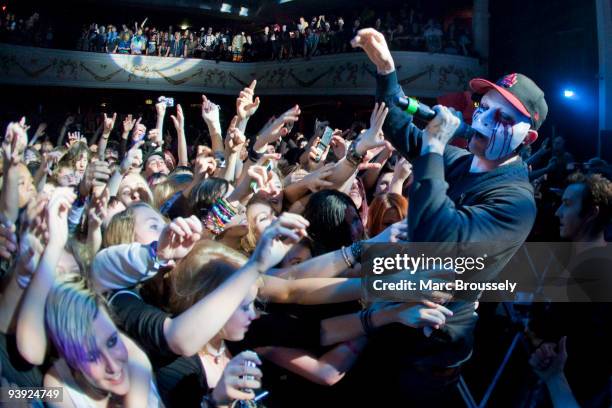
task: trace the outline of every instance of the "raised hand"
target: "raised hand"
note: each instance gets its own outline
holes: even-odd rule
[[[101,227],[105,218],[107,217],[108,211],[108,204],[110,197],[110,193],[107,188],[103,188],[100,192],[94,192],[92,200],[89,207],[88,214],[88,228],[94,230]]]
[[[271,196],[275,196],[279,194],[280,188],[274,183],[274,179],[271,171],[267,171],[266,167],[258,165],[252,165],[247,171],[248,176],[252,179],[254,184],[250,185],[255,192],[262,192],[267,194]]]
[[[178,217],[165,227],[160,236],[158,243],[158,249],[157,254],[159,259],[170,261],[180,259],[187,255],[194,245],[202,237],[203,225],[197,216],[192,216],[188,218]]]
[[[232,153],[239,153],[246,142],[246,139],[243,133],[237,126],[239,118],[237,114],[232,120],[228,129],[227,134],[225,141],[225,146],[228,151]]]
[[[311,192],[316,192],[324,189],[333,187],[334,183],[327,180],[326,179],[332,175],[335,163],[329,163],[319,169],[308,174],[301,180],[307,187]]]
[[[147,131],[147,127],[144,125],[140,123],[141,118],[140,117],[136,123],[136,124],[132,134],[132,138],[133,142],[137,142],[143,140],[145,135]]]
[[[184,132],[185,121],[184,114],[182,108],[180,104],[177,104],[176,108],[177,112],[176,116],[172,115],[170,116],[175,128],[177,132],[177,133]]]
[[[33,137],[35,139],[36,139],[45,135],[48,124],[43,122],[44,123],[40,123]]]
[[[212,395],[213,399],[217,405],[230,405],[232,401],[239,400],[252,400],[255,396],[252,390],[261,388],[261,383],[262,373],[260,369],[252,365],[247,364],[248,361],[256,365],[261,365],[262,363],[257,354],[251,351],[245,351],[232,358],[224,370],[222,376],[213,390]]]
[[[214,157],[210,156],[203,155],[199,155],[194,161],[194,180],[202,180],[208,177],[212,177],[217,168],[217,163]]]
[[[394,167],[394,178],[398,180],[405,180],[409,178],[412,173],[412,164],[406,159],[402,156],[396,163]]]
[[[330,145],[332,150],[336,158],[339,159],[345,157],[347,149],[347,141],[343,137],[344,132],[337,130],[333,133]]]
[[[248,119],[256,112],[259,106],[260,102],[259,96],[253,99],[254,95],[254,91],[256,86],[257,81],[253,80],[249,86],[243,89],[240,93],[238,99],[237,97],[236,106],[237,114],[240,120]]]
[[[387,74],[393,72],[395,68],[394,62],[383,34],[371,28],[366,28],[358,31],[355,37],[351,41],[351,46],[354,48],[362,48],[366,53],[369,58],[376,66],[379,74]]]
[[[129,114],[124,118],[123,123],[123,136],[126,138],[133,129],[135,125],[140,123],[141,119],[140,117],[137,121],[136,119],[132,117],[132,114]]]
[[[356,152],[361,155],[363,155],[369,150],[386,144],[382,132],[382,127],[388,113],[388,109],[383,101],[380,105],[376,103],[370,118],[370,127],[357,138]]]
[[[529,360],[529,363],[534,371],[542,380],[547,381],[553,376],[562,374],[567,360],[567,354],[566,345],[567,337],[562,337],[557,346],[553,343],[544,343],[532,354]]]
[[[84,175],[81,181],[80,187],[80,191],[82,196],[87,196],[90,192],[94,186],[105,186],[108,181],[110,180],[111,174],[110,168],[107,162],[103,161],[96,161],[90,163],[87,167]]]
[[[285,125],[293,125],[299,118],[301,111],[298,105],[295,105],[294,107],[285,112],[279,117],[275,119],[267,125],[261,130],[253,147],[254,151],[259,151],[265,146],[275,142],[282,137],[287,135],[289,132]]]
[[[451,317],[453,312],[441,305],[428,300],[423,300],[421,304],[402,303],[393,307],[393,309],[396,313],[395,317],[395,321],[404,325],[415,328],[430,327],[436,329],[440,329],[446,322],[447,317]]]
[[[162,137],[160,132],[158,128],[154,128],[149,130],[147,138],[151,141],[151,143],[157,146],[161,146],[162,142]]]
[[[109,135],[112,131],[114,127],[116,121],[117,115],[117,113],[114,113],[112,117],[109,118],[106,113],[104,113],[104,117],[103,124],[104,125],[103,132],[104,135]]]
[[[75,121],[76,120],[74,116],[71,115],[67,117],[64,124],[64,127],[67,127],[73,124]]]
[[[68,139],[68,141],[65,146],[69,148],[76,143],[81,142],[86,142],[86,140],[84,136],[82,136],[80,131],[77,131],[73,132],[69,132],[67,133]]]
[[[128,151],[120,166],[120,170],[121,174],[125,174],[131,169],[135,167],[139,167],[142,163],[142,152],[140,148],[144,143],[144,141],[139,141],[132,146]]]
[[[308,235],[306,230],[309,225],[309,221],[299,215],[285,212],[269,226],[264,231],[252,255],[251,260],[256,263],[259,271],[263,273],[280,262],[293,245]]]
[[[25,118],[23,118],[19,123],[15,122],[11,122],[7,127],[4,139],[2,143],[4,166],[15,165],[21,162],[28,141],[27,136],[25,122]]]
[[[206,95],[202,95],[202,116],[204,120],[208,125],[212,125],[220,122],[219,116],[220,110],[219,106],[215,104],[211,101],[207,99]]]
[[[328,155],[330,148],[328,145],[322,153],[318,148],[318,146],[320,141],[320,137],[316,137],[313,142],[309,149],[309,153],[308,158],[310,163],[309,164],[310,168],[315,167],[320,163],[324,163]]]
[[[165,101],[161,102],[158,102],[155,106],[157,115],[159,116],[163,116],[165,115],[167,106]]]
[[[58,187],[53,192],[46,209],[46,220],[49,236],[48,246],[52,244],[54,249],[62,249],[68,240],[68,214],[73,203],[76,198],[76,195],[71,188],[65,187]]]

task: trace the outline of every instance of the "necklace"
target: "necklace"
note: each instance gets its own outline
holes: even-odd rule
[[[215,364],[219,364],[220,358],[224,355],[225,351],[225,344],[222,340],[221,345],[217,351],[211,351],[211,348],[209,344],[206,344],[205,349],[205,354],[207,354],[213,357],[213,360]]]

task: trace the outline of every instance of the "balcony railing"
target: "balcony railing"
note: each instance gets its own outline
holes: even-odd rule
[[[284,62],[228,63],[194,59],[92,53],[0,44],[0,83],[39,86],[63,86],[93,88],[128,89],[226,94],[236,94],[254,78],[258,80],[257,93],[264,95],[373,95],[375,88],[375,67],[362,52],[315,57],[309,61],[295,60]],[[478,59],[461,56],[415,52],[393,52],[399,79],[405,91],[411,95],[422,97],[433,97],[446,93],[466,90],[468,79],[486,74],[486,68],[478,63]]]

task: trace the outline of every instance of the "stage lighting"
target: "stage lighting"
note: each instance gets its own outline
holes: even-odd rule
[[[576,95],[574,91],[570,89],[565,89],[563,93],[564,97],[567,98],[574,98]]]
[[[232,7],[231,5],[226,3],[222,3],[220,10],[220,12],[225,13],[231,13],[232,9]]]
[[[244,7],[240,7],[239,16],[248,16],[249,10],[248,8]]]

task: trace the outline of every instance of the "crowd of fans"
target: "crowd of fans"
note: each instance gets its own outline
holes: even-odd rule
[[[0,355],[2,384],[12,387],[63,386],[66,406],[225,406],[236,400],[253,400],[263,382],[276,406],[296,406],[326,394],[322,388],[338,384],[354,367],[370,384],[372,372],[357,363],[365,352],[369,361],[391,366],[396,351],[369,346],[381,327],[408,328],[411,334],[397,339],[410,353],[440,353],[439,347],[450,347],[442,334],[455,335],[446,323],[462,314],[442,301],[379,304],[362,309],[359,267],[363,244],[406,241],[410,221],[415,185],[428,186],[426,178],[415,184],[412,163],[383,138],[382,128],[389,111],[384,105],[375,105],[367,129],[334,130],[328,146],[320,143],[329,123],[316,121],[307,135],[294,131],[302,113],[298,104],[280,113],[257,131],[246,126],[261,105],[254,80],[236,99],[235,116],[223,126],[218,105],[202,95],[201,118],[186,117],[179,103],[174,110],[163,101],[155,105],[155,118],[149,123],[127,112],[100,114],[98,131],[85,139],[76,116],[69,116],[57,132],[41,122],[32,133],[25,118],[8,125],[2,144],[2,189],[0,193],[2,284],[0,303]],[[561,220],[560,235],[547,227],[545,232],[570,241],[600,242],[609,223],[612,195],[608,164],[597,158],[579,166],[565,150],[562,139],[556,138],[550,147],[547,141],[532,155],[522,148],[539,196],[538,206],[545,214],[551,211]],[[549,389],[556,407],[569,407],[580,384],[564,376],[565,361],[577,355],[588,365],[594,362],[583,353],[596,352],[604,378],[609,366],[605,342],[607,306],[598,311],[583,311],[596,321],[589,329],[604,345],[580,351],[570,346],[581,334],[579,329],[558,340],[538,333],[530,363]],[[408,384],[429,390],[423,381],[451,383],[459,376],[456,367],[432,371],[430,366],[419,366]],[[196,120],[205,125],[211,143],[194,145],[185,130]],[[434,345],[423,350],[410,348],[433,334]],[[388,393],[390,399],[403,390],[374,388],[373,395]],[[351,389],[349,401],[358,403],[363,394]],[[388,371],[375,371],[382,385]],[[583,172],[567,181],[566,176],[579,168]],[[297,384],[293,394],[287,380],[288,375]],[[564,201],[545,198],[562,192]],[[571,374],[585,375],[578,363]],[[283,393],[289,400],[273,400]],[[469,301],[468,316],[475,312]],[[544,207],[558,201],[557,208]]]
[[[41,22],[39,13],[35,12],[27,17],[21,16],[17,17],[14,13],[6,12],[8,13],[0,13],[0,42],[24,45],[31,45],[39,47],[53,47],[54,43],[54,30],[51,24]]]
[[[437,19],[425,17],[424,13],[404,5],[396,14],[389,12],[378,14],[368,8],[358,16],[347,15],[341,16],[321,15],[308,18],[275,22],[259,27],[241,27],[237,25],[222,27],[203,26],[199,28],[183,29],[176,27],[160,28],[145,21],[122,25],[93,23],[83,27],[76,45],[76,50],[106,53],[192,58],[240,62],[290,59],[346,52],[351,51],[349,41],[361,27],[372,26],[384,33],[392,49],[473,56],[471,32],[462,19],[455,19],[444,25]],[[21,19],[16,21],[14,14],[9,13],[0,19],[0,41],[50,47],[53,43],[53,30],[51,26],[39,27],[37,23],[39,18],[37,13],[25,21]]]
[[[202,27],[199,31],[181,30],[171,27],[166,31],[136,23],[133,29],[124,24],[120,29],[113,25],[103,26],[94,23],[83,28],[77,49],[96,52],[212,59],[238,62],[243,61],[278,60],[302,57],[308,59],[314,56],[345,52],[350,50],[349,41],[364,24],[359,18],[345,22],[342,16],[332,18],[321,15],[308,20],[303,17],[296,21],[270,24],[248,33],[235,29],[217,29]],[[433,19],[426,21],[412,10],[408,13],[403,8],[397,21],[388,14],[384,21],[379,17],[365,22],[384,32],[393,50],[406,50],[465,55],[473,55],[469,30],[457,28],[453,22],[443,31],[441,24]]]

